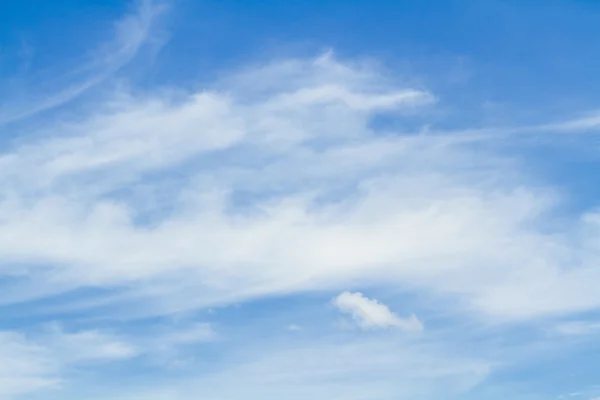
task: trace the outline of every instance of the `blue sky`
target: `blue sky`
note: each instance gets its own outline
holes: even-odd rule
[[[337,399],[358,400],[599,399],[600,333],[600,191],[596,185],[600,162],[599,2],[593,1],[190,1],[74,1],[4,0],[0,18],[0,399],[205,400]]]

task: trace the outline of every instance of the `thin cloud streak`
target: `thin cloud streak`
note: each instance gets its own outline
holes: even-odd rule
[[[54,93],[49,94],[29,95],[25,100],[25,104],[20,104],[11,109],[9,101],[0,112],[0,126],[33,117],[38,114],[58,107],[72,101],[90,89],[100,84],[128,64],[133,59],[144,44],[152,34],[153,26],[160,15],[164,12],[165,6],[149,0],[141,0],[133,13],[115,24],[115,36],[113,40],[100,46],[92,55],[89,62],[75,67],[66,75],[52,78],[57,81],[69,81],[65,88],[60,88]],[[86,75],[83,79],[77,75]]]

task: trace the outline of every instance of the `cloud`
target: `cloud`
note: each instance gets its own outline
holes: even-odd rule
[[[46,333],[36,340],[41,343],[53,353],[55,359],[59,360],[65,365],[74,363],[105,362],[127,359],[131,358],[139,354],[140,350],[126,341],[120,338],[98,330],[88,330],[76,332],[65,332],[60,325],[52,324]]]
[[[36,85],[31,85],[29,81],[26,90],[21,90],[11,94],[12,99],[7,101],[0,114],[0,125],[18,121],[30,118],[42,112],[53,109],[72,101],[94,87],[98,85],[129,63],[152,35],[152,29],[157,19],[165,10],[165,4],[149,0],[139,0],[133,12],[114,24],[114,37],[101,45],[86,60],[71,68],[67,68],[68,73],[64,73],[64,66],[58,71],[52,71],[52,76],[30,77],[29,80],[38,81]],[[22,96],[23,91],[27,93],[26,97]]]
[[[357,293],[343,292],[335,298],[332,302],[342,313],[351,315],[360,328],[364,329],[395,328],[405,331],[419,331],[423,329],[422,323],[418,320],[414,314],[410,317],[405,319],[399,317],[394,313],[385,305],[374,299],[370,299],[366,297],[361,293]]]
[[[600,296],[591,283],[600,277],[595,261],[598,219],[595,210],[572,218],[562,231],[547,231],[562,198],[556,187],[540,184],[522,168],[521,153],[505,153],[492,142],[471,141],[471,132],[446,134],[430,128],[426,135],[399,128],[391,132],[375,128],[371,122],[378,116],[429,126],[427,110],[435,106],[436,97],[425,90],[400,86],[374,66],[356,61],[342,61],[328,54],[318,58],[278,60],[236,72],[197,92],[135,95],[121,91],[104,105],[71,120],[59,120],[6,149],[0,157],[2,197],[0,204],[0,254],[7,261],[0,269],[9,279],[2,283],[1,302],[7,305],[81,289],[100,288],[116,306],[109,313],[125,317],[164,314],[278,294],[360,288],[360,284],[393,285],[451,300],[453,306],[485,318],[517,320],[591,309],[600,305]]]
[[[200,89],[132,90],[110,86],[91,102],[79,95],[105,81],[134,58],[151,36],[162,6],[144,1],[138,9],[116,26],[116,38],[56,90],[10,104],[0,121],[20,121],[78,99],[79,106],[25,130],[17,140],[4,142],[0,156],[0,305],[24,311],[29,318],[63,315],[86,321],[85,330],[59,324],[34,332],[0,331],[0,398],[69,386],[74,375],[93,368],[99,376],[116,364],[159,370],[161,379],[173,378],[163,370],[171,366],[185,369],[185,378],[174,383],[149,378],[152,393],[111,393],[101,398],[125,398],[206,399],[273,398],[440,398],[463,394],[485,380],[499,358],[504,366],[537,355],[522,345],[500,345],[507,356],[499,357],[497,341],[491,345],[470,328],[477,323],[528,322],[600,308],[598,253],[600,213],[595,209],[564,213],[569,195],[552,176],[542,176],[531,165],[529,135],[546,135],[548,146],[556,145],[554,133],[590,131],[598,126],[597,116],[514,127],[448,130],[437,112],[438,103],[450,102],[425,88],[401,84],[407,81],[363,60],[337,58],[332,52],[316,57],[274,59],[227,73]],[[247,320],[237,319],[228,336],[217,333],[213,324],[191,321],[150,328],[152,318],[255,300],[310,293],[330,297],[344,290],[332,303],[364,330],[381,329],[377,334],[319,331],[325,338],[311,336],[327,323],[295,314],[250,328]],[[378,298],[381,288],[410,293],[452,321],[452,330],[467,319],[470,330],[457,332],[454,342],[434,327],[419,335],[399,335],[393,330],[422,331],[424,326],[415,315],[403,319],[384,304],[360,294],[367,288]],[[597,333],[597,323],[570,321],[555,328],[565,336]],[[99,321],[121,327],[122,331],[94,326]],[[213,317],[228,319],[226,310]]]
[[[0,332],[0,396],[4,398],[11,398],[12,396],[44,389],[55,388],[60,385],[60,380],[57,375],[55,361],[50,358],[43,347],[29,341],[21,334],[13,332]]]
[[[11,194],[3,209],[15,216],[22,213],[27,221],[21,221],[20,233],[5,239],[3,250],[14,254],[7,257],[26,264],[48,263],[55,266],[27,275],[33,279],[52,279],[55,290],[79,284],[104,285],[120,284],[131,279],[149,279],[168,272],[175,273],[191,268],[188,282],[217,279],[221,273],[239,280],[259,280],[253,286],[271,278],[252,275],[263,270],[269,274],[272,268],[245,268],[251,275],[245,278],[241,270],[231,275],[237,264],[262,264],[271,250],[264,247],[294,207],[303,207],[304,188],[289,188],[280,206],[274,197],[264,206],[271,208],[268,219],[251,216],[242,219],[238,227],[231,225],[230,216],[221,212],[229,193],[245,189],[244,181],[258,178],[252,165],[264,157],[274,158],[276,163],[303,162],[296,148],[308,140],[327,140],[322,134],[345,141],[337,130],[340,121],[348,120],[348,127],[363,135],[368,115],[381,107],[381,98],[386,108],[395,102],[399,110],[416,100],[415,91],[389,90],[368,94],[367,89],[380,79],[373,74],[370,82],[361,85],[369,71],[356,71],[331,60],[298,60],[291,72],[288,65],[276,63],[269,71],[277,80],[277,68],[298,75],[285,80],[287,85],[263,101],[244,104],[242,92],[235,100],[218,92],[196,93],[183,103],[172,104],[166,99],[128,99],[118,108],[51,130],[61,135],[25,145],[2,157],[0,161],[9,173],[2,181]],[[242,165],[222,165],[210,174],[194,169],[175,170],[181,163],[212,156],[216,152],[240,152],[244,155],[237,160]],[[320,88],[332,84],[342,85],[354,100],[349,103],[342,97],[327,98],[328,106],[324,107],[321,98],[289,102],[300,92],[306,92],[305,79],[313,81],[308,87]],[[134,222],[147,209],[156,215],[153,205],[157,201],[178,212],[158,219],[156,228],[149,229]],[[203,251],[210,246],[209,224],[216,224],[211,235],[239,236],[238,247],[234,252],[215,243],[214,252]],[[161,199],[157,198],[163,184],[172,182],[173,174],[191,176],[190,183]],[[48,225],[52,234],[25,242],[19,239],[38,224]],[[314,127],[299,128],[306,112],[315,113]],[[277,185],[280,177],[272,175],[272,182],[257,181],[252,191],[259,191],[272,183]],[[165,171],[165,180],[146,181],[145,174]],[[105,195],[126,189],[134,189],[119,200]],[[359,149],[336,147],[326,152],[363,152]],[[265,178],[280,170],[276,165],[266,165]],[[23,199],[33,192],[37,193],[32,204],[26,206]],[[341,72],[325,82],[321,75],[330,74],[333,68]],[[82,276],[74,265],[90,265]],[[18,288],[16,295],[22,296],[29,291]],[[290,227],[290,234],[306,235]],[[343,162],[345,154],[332,154]],[[356,106],[356,98],[368,100]],[[10,222],[6,221],[3,231],[8,232]],[[247,241],[262,237],[259,242],[253,244]],[[271,256],[288,258],[291,253]],[[322,158],[311,151],[306,156]],[[225,186],[213,184],[222,178]],[[147,189],[142,198],[135,193]],[[363,121],[356,124],[349,121],[357,118]],[[207,287],[205,293],[210,294],[214,288]],[[285,218],[278,223],[279,214]],[[228,296],[237,297],[232,291]]]
[[[43,390],[45,391],[59,389],[64,383],[64,376],[69,368],[76,366],[81,367],[89,363],[106,362],[127,359],[132,357],[137,353],[132,346],[116,338],[99,331],[64,332],[58,325],[54,325],[51,329],[43,333],[27,335],[18,332],[6,331],[0,331],[0,394],[4,399],[19,395]]]
[[[216,340],[217,335],[212,326],[206,323],[198,323],[178,324],[160,329],[146,330],[143,337],[135,337],[131,335],[121,335],[97,329],[71,331],[65,330],[61,324],[51,323],[36,331],[26,334],[14,331],[0,331],[0,394],[4,398],[41,391],[57,390],[69,386],[73,378],[73,371],[80,373],[88,369],[145,357],[159,362],[161,366],[167,367],[177,361],[180,348]]]

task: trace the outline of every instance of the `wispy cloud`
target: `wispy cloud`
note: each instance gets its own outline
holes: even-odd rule
[[[217,335],[212,326],[206,323],[178,324],[160,329],[147,329],[142,337],[116,333],[97,329],[71,331],[64,328],[61,324],[53,323],[45,326],[41,329],[26,334],[13,331],[0,331],[0,394],[5,398],[12,398],[17,395],[36,392],[42,390],[48,391],[59,389],[71,383],[73,372],[94,368],[107,364],[129,361],[138,358],[147,358],[166,367],[174,364],[181,357],[180,350],[186,347],[215,340]]]
[[[53,71],[51,78],[46,77],[36,87],[27,87],[27,94],[24,98],[22,93],[15,94],[14,98],[5,101],[0,111],[0,125],[21,120],[32,117],[39,113],[58,107],[71,101],[102,82],[118,71],[130,62],[152,34],[152,28],[157,18],[165,9],[166,5],[150,0],[140,0],[135,10],[129,15],[116,23],[114,27],[114,38],[102,44],[83,61],[79,60],[77,65],[73,65],[65,74],[63,65],[60,71]],[[37,91],[40,86],[47,89],[43,92]],[[55,81],[54,86],[48,84]]]
[[[283,60],[228,76],[211,87],[178,100],[163,96],[141,97],[119,93],[119,101],[78,119],[46,127],[45,139],[30,141],[6,151],[0,158],[5,196],[1,204],[0,253],[19,270],[4,269],[17,278],[5,284],[0,300],[7,303],[90,286],[131,292],[147,301],[146,313],[166,313],[266,295],[320,289],[346,289],[365,279],[383,285],[393,282],[454,298],[468,309],[489,317],[518,318],[588,309],[600,304],[600,296],[591,284],[597,277],[593,245],[598,218],[593,211],[572,222],[568,232],[548,232],[541,228],[560,198],[553,187],[540,187],[515,168],[519,154],[505,154],[498,148],[434,135],[378,132],[369,122],[382,112],[400,119],[407,108],[432,107],[432,94],[396,86],[377,70],[356,62],[342,62],[329,55],[315,59]],[[413,110],[410,118],[427,120]],[[576,244],[567,236],[581,237]]]
[[[63,374],[67,368],[92,362],[106,362],[130,358],[136,354],[134,348],[118,339],[97,331],[84,331],[73,333],[65,332],[56,325],[55,329],[32,337],[20,333],[5,331],[0,332],[0,394],[4,398],[12,398],[17,395],[44,390],[56,389],[63,385]]]
[[[0,332],[0,396],[7,398],[24,393],[29,392],[57,387],[60,383],[59,379],[56,375],[55,361],[49,358],[44,348],[28,341],[23,335],[12,332]]]

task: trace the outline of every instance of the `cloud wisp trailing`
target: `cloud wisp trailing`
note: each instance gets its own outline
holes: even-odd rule
[[[153,27],[166,6],[160,3],[149,0],[140,0],[131,14],[114,24],[114,37],[90,53],[86,60],[82,63],[81,61],[66,73],[62,70],[53,72],[50,77],[44,76],[34,88],[28,86],[25,90],[13,94],[14,99],[3,101],[3,105],[0,109],[0,126],[34,117],[37,114],[53,109],[70,102],[101,83],[127,65],[144,45],[152,34]],[[46,88],[43,92],[35,92],[39,87]],[[21,95],[23,91],[27,92],[26,96]]]

